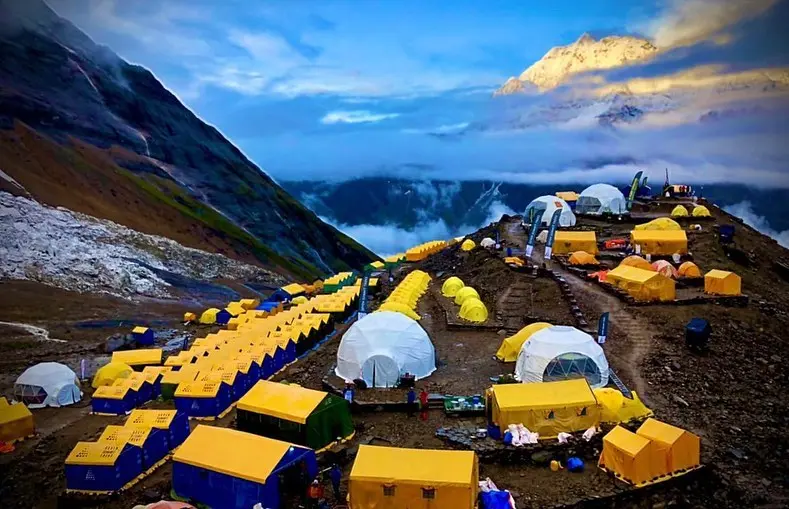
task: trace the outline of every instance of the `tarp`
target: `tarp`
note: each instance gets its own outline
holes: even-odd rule
[[[688,217],[689,215],[687,208],[682,205],[678,205],[672,210],[671,215],[671,217]]]
[[[354,323],[343,336],[337,354],[336,374],[349,381],[361,378],[370,386],[383,387],[395,386],[401,374],[409,373],[420,379],[428,376],[435,371],[435,350],[427,334],[417,322],[399,313],[385,311],[370,314]]]
[[[526,208],[523,217],[528,218],[530,214],[530,210],[534,209],[535,213],[540,210],[544,211],[541,221],[541,225],[548,225],[555,211],[561,207],[559,222],[559,226],[564,227],[571,227],[576,225],[576,218],[569,204],[560,197],[548,195],[544,195],[532,200]]]
[[[475,298],[479,299],[479,295],[477,291],[473,288],[469,286],[464,286],[463,288],[459,289],[455,295],[455,304],[462,305],[465,300],[469,298]]]
[[[506,431],[508,425],[521,423],[530,431],[539,433],[541,438],[554,438],[561,432],[571,432],[583,430],[599,424],[599,408],[592,390],[584,378],[554,382],[492,385],[492,419],[502,432]]]
[[[632,398],[626,398],[618,389],[607,387],[594,389],[594,393],[601,410],[601,422],[608,423],[625,423],[635,419],[642,419],[653,416],[653,412],[645,406],[638,396],[635,391],[631,391]]]
[[[305,388],[298,386],[260,380],[255,385],[246,395],[239,400],[237,408],[257,413],[261,413],[289,421],[304,424],[311,413],[327,395],[328,393]]]
[[[598,260],[592,255],[585,251],[576,251],[571,254],[567,262],[571,265],[599,265]]]
[[[597,254],[598,250],[597,246],[596,235],[594,231],[557,231],[554,239],[553,248],[553,254],[569,254],[576,251],[585,251],[591,254]]]
[[[486,321],[488,317],[488,312],[486,306],[477,298],[470,297],[470,298],[465,299],[459,311],[459,317],[465,320],[476,323],[481,323]]]
[[[528,341],[524,343],[519,353],[515,370],[515,379],[524,382],[540,382],[568,378],[585,377],[592,387],[602,387],[608,384],[609,366],[604,352],[592,336],[573,327],[565,326],[553,326],[536,331]]]
[[[436,507],[458,509],[472,509],[476,507],[478,487],[478,461],[474,451],[458,451],[383,447],[360,445],[349,478],[349,509],[391,508],[417,508]]]
[[[620,426],[615,426],[603,439],[603,448],[598,462],[599,466],[613,473],[622,480],[634,485],[639,485],[652,480],[660,474],[662,469],[662,463],[660,457],[655,451],[652,442],[648,439],[631,432]]]
[[[667,260],[658,260],[651,265],[654,271],[664,276],[673,279],[677,279],[678,275],[677,269]]]
[[[701,271],[699,267],[694,263],[690,261],[686,261],[679,266],[678,273],[679,277],[686,278],[698,278],[702,277]]]
[[[457,291],[465,286],[462,280],[458,277],[452,276],[445,281],[442,286],[442,294],[447,297],[455,297]]]
[[[524,327],[515,334],[503,340],[496,354],[497,359],[503,362],[515,362],[524,343],[529,340],[533,334],[541,330],[552,326],[553,325],[545,322],[535,322]]]
[[[713,269],[704,275],[705,287],[705,293],[716,295],[732,296],[741,294],[741,278],[737,274],[723,270]]]
[[[582,214],[596,215],[609,214],[623,214],[627,212],[627,202],[622,192],[613,186],[601,183],[589,186],[585,190],[581,192],[576,203],[576,212]]]
[[[35,431],[33,415],[27,407],[21,403],[9,404],[4,397],[0,397],[0,442],[13,442],[33,435]]]
[[[650,263],[640,256],[636,255],[632,255],[625,258],[619,265],[634,267],[649,271],[656,271]]]
[[[112,385],[116,379],[128,377],[133,371],[131,367],[124,363],[118,362],[111,362],[98,369],[93,379],[92,386],[94,389],[102,386]]]
[[[649,417],[637,430],[636,434],[652,441],[658,454],[664,458],[662,473],[666,474],[678,472],[697,467],[700,463],[700,440],[698,436],[680,428],[665,423]]]
[[[625,291],[635,299],[641,301],[670,301],[676,299],[676,293],[675,282],[671,279],[651,270],[646,270],[629,266],[622,265],[608,272],[606,276],[606,282],[615,286]]]
[[[637,253],[643,254],[659,255],[688,254],[688,240],[685,231],[676,231],[670,230],[666,231],[648,230],[639,231],[635,230],[631,232],[631,245],[633,245]]]
[[[711,213],[707,207],[702,205],[697,205],[699,206],[695,206],[692,212],[692,216],[695,217],[711,217]]]
[[[644,230],[657,230],[662,231],[671,230],[678,231],[683,229],[679,223],[667,217],[661,217],[643,224],[636,225],[634,229],[639,231]]]
[[[74,404],[82,399],[82,393],[79,388],[79,381],[74,371],[62,364],[51,362],[37,364],[26,370],[17,378],[14,388],[14,394],[15,398],[27,404],[29,408],[42,408],[47,406],[58,407]]]
[[[473,240],[469,239],[467,239],[463,241],[461,245],[461,249],[464,251],[469,251],[473,250],[476,246],[476,244]]]

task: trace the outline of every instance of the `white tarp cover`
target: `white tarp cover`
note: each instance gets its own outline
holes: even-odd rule
[[[608,184],[604,184],[600,183],[589,186],[580,194],[576,204],[576,212],[583,214],[600,215],[604,213],[621,214],[627,212],[627,203],[623,194],[615,187]]]
[[[427,334],[417,322],[400,313],[384,311],[370,314],[354,323],[344,335],[338,348],[336,374],[348,381],[363,379],[369,387],[392,387],[396,385],[400,376],[406,373],[413,374],[417,380],[426,377],[435,371],[435,352],[433,344]]]
[[[568,227],[575,226],[576,222],[576,217],[569,205],[563,200],[555,196],[545,195],[532,200],[526,208],[524,215],[524,221],[528,223],[529,213],[529,209],[535,209],[535,213],[539,210],[545,211],[542,217],[541,224],[548,225],[557,207],[557,203],[561,205],[562,209],[559,226],[564,227]]]
[[[583,373],[592,388],[604,387],[608,383],[609,373],[609,366],[603,350],[593,337],[573,327],[565,326],[552,326],[534,333],[528,341],[523,344],[516,361],[515,378],[523,383],[559,380],[564,372],[567,378],[578,377]],[[549,369],[548,377],[545,369]]]
[[[35,365],[29,368],[19,376],[15,383],[14,390],[15,397],[27,403],[29,408],[42,408],[47,406],[58,407],[73,404],[81,400],[82,394],[79,388],[79,381],[76,374],[68,367],[60,363],[46,362]]]

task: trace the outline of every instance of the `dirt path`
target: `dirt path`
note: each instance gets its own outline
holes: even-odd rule
[[[23,323],[0,321],[0,325],[14,328],[21,329],[33,336],[40,341],[49,341],[62,343],[66,343],[66,340],[51,338],[47,329]]]
[[[499,229],[502,231],[502,239],[517,246],[520,249],[525,249],[527,238],[522,226],[521,227],[520,221],[514,220],[501,226],[503,227]]]
[[[513,331],[518,330],[523,326],[523,317],[527,314],[527,310],[533,311],[532,307],[533,299],[533,290],[531,285],[526,281],[522,279],[518,279],[506,289],[498,300],[496,309],[498,310],[501,316],[501,322],[504,329]]]

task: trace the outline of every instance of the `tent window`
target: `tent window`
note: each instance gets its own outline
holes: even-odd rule
[[[395,495],[395,486],[393,485],[384,485],[383,488],[383,495],[386,497],[394,497]]]
[[[422,498],[431,500],[435,499],[435,488],[422,488]]]
[[[550,419],[555,419],[555,416],[554,411],[550,411],[547,418]]]
[[[582,408],[578,415],[581,416],[586,416],[587,414],[587,408],[585,407],[583,408]]]

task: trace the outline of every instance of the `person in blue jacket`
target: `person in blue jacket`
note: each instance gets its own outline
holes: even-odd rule
[[[338,464],[336,463],[332,465],[329,475],[333,489],[335,500],[339,502],[341,499],[340,485],[342,476],[342,472]]]

